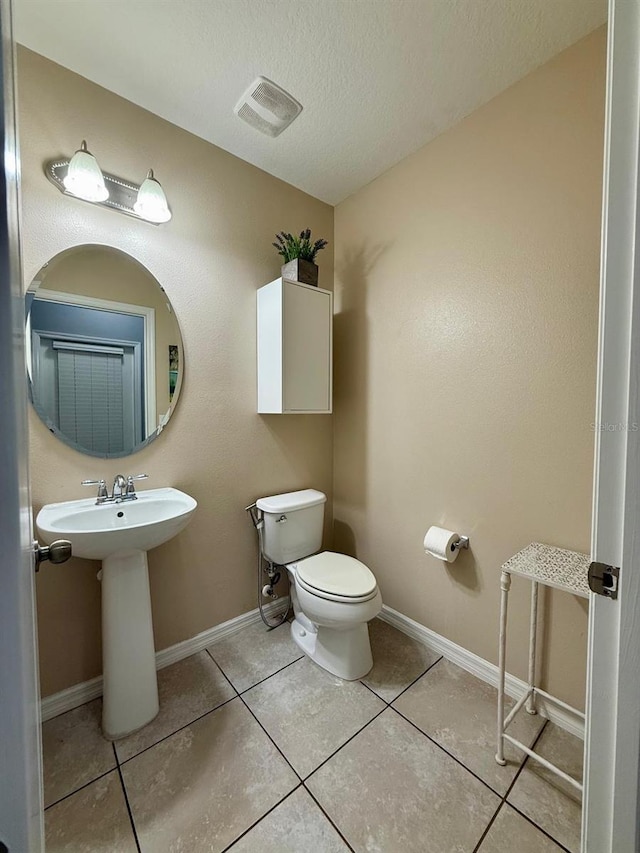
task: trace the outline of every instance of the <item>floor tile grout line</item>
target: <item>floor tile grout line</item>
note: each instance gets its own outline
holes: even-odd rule
[[[239,696],[240,692],[245,692],[250,689],[251,689],[281,671],[287,667],[301,659],[306,656],[304,654],[277,670],[275,672],[247,688],[243,691],[237,691],[235,687],[226,675],[222,669],[220,665],[215,659],[209,649],[209,647],[206,647],[200,650],[206,652],[213,661],[229,683],[238,694]],[[42,724],[43,726],[51,720],[60,718],[77,710],[98,700],[102,700],[102,695],[89,699],[86,701],[67,710],[63,711],[48,719],[43,721]],[[171,666],[184,661],[199,654],[200,653],[196,651],[189,655],[185,658],[182,658],[173,664],[168,664]],[[169,667],[163,667],[164,669]],[[158,670],[159,673],[162,670]]]
[[[303,659],[306,655],[301,655],[301,656],[292,661],[291,661],[269,675],[241,691],[237,691],[240,696],[256,687],[263,684],[271,678],[280,673],[289,667]]]
[[[571,853],[565,846],[534,820],[523,812],[515,805],[507,800],[518,779],[531,758],[527,755],[521,765],[513,781],[504,797],[504,802],[517,812],[521,816],[561,848],[566,853]],[[545,720],[530,749],[534,750],[550,723],[549,719],[543,718]]]
[[[208,648],[203,649],[216,666],[226,681],[234,691],[235,695],[213,707],[136,753],[120,762],[116,751],[116,759],[118,766],[128,762],[154,747],[196,722],[202,719],[235,699],[241,697],[255,687],[265,682],[282,671],[305,658],[304,654],[290,662],[255,684],[240,692],[231,681],[221,666],[215,659]],[[343,744],[337,749],[305,778],[307,778],[332,757],[347,743],[364,729],[376,717],[373,717]],[[435,661],[422,673],[418,676],[391,701],[394,701],[434,667],[442,658],[442,656]],[[361,680],[359,683],[370,691],[376,698],[385,703],[386,708],[392,704],[386,701]],[[251,712],[268,736],[273,740],[266,729],[252,712]],[[275,742],[274,744],[289,763],[284,755]],[[248,705],[244,702],[245,706],[251,711]],[[380,716],[381,711],[375,716]],[[300,779],[300,775],[294,770]]]
[[[132,810],[130,804],[122,771],[116,752],[115,743],[112,743],[113,750],[117,765],[117,770],[119,779],[127,810],[134,839],[138,853],[141,853],[141,847],[139,841]]]
[[[231,848],[241,838],[268,815],[272,811],[276,808],[296,790],[303,786],[301,777],[295,770],[282,751],[271,737],[268,732],[249,707],[222,668],[209,652],[209,650],[205,649],[211,659],[234,691],[234,696],[206,712],[199,717],[176,730],[170,734],[123,762],[126,763],[146,751],[152,748],[188,726],[228,704],[236,699],[240,699],[243,705],[253,717],[277,750],[281,755],[296,777],[298,782],[294,788],[268,810],[259,818],[245,831],[231,842],[231,844],[224,848],[223,853]],[[114,754],[116,759],[117,767],[125,794],[125,798],[139,853],[140,849],[131,811],[129,805],[124,782],[121,771],[121,766],[118,759],[114,744]],[[298,661],[293,661],[281,668],[282,669]],[[252,688],[247,688],[246,692]]]
[[[303,780],[300,774],[295,769],[289,760],[270,734],[244,699],[242,695],[237,696],[248,711],[271,742],[300,782],[304,781]]]
[[[59,713],[54,716],[42,721],[40,726],[44,726],[52,720],[56,720],[95,702],[103,700],[103,695],[101,694],[80,704]],[[197,651],[190,654],[185,658],[182,658],[167,666],[156,670],[157,674],[163,670],[197,656],[200,652]],[[220,668],[216,661],[211,658],[218,668]],[[206,647],[200,651],[209,652]]]
[[[569,849],[548,832],[541,827],[533,820],[518,808],[511,803],[505,801],[507,805],[511,808],[521,817],[541,832],[545,836],[558,846],[559,849],[565,853],[572,853]]]
[[[298,784],[290,791],[278,802],[273,806],[232,842],[221,853],[225,853],[255,826],[263,820],[276,808],[293,793],[301,787],[303,787],[316,803],[322,812],[348,847],[349,850],[353,852],[353,848],[348,843],[338,828],[317,801],[311,792],[306,788],[300,775],[295,769],[284,753],[277,744],[264,726],[257,717],[242,696],[258,684],[262,683],[293,664],[304,658],[304,654],[295,660],[290,662],[275,672],[245,690],[241,693],[237,689],[223,669],[210,652],[208,648],[204,649],[234,691],[236,695],[227,700],[199,717],[195,720],[191,721],[193,723],[216,710],[224,705],[228,704],[235,699],[240,699],[242,703],[256,721],[262,730],[276,749],[298,780]],[[161,742],[191,724],[192,723],[188,723],[171,734],[145,749],[123,762],[126,763]],[[120,769],[120,764],[118,763],[118,770],[120,774],[122,786],[124,790],[124,783]],[[354,737],[368,725],[375,717],[352,736]],[[387,707],[385,702],[385,706],[376,716],[383,712]],[[333,757],[341,747],[339,747],[329,758]],[[130,816],[133,826],[133,819],[131,813]],[[116,754],[116,762],[118,760]],[[125,790],[125,798],[126,796],[126,788]],[[115,754],[115,745],[114,752]],[[137,844],[137,835],[136,842]],[[127,804],[128,807],[128,799]]]
[[[303,781],[303,788],[313,800],[322,813],[336,831],[351,853],[355,853],[354,849],[350,844],[338,826],[330,816],[313,793]]]
[[[75,794],[76,794],[88,787],[88,786],[101,779],[113,772],[117,769],[117,760],[116,765],[87,782],[74,789],[58,799],[44,807],[43,811],[47,811]]]
[[[161,743],[190,725],[202,719],[209,714],[227,704],[240,695],[215,659],[208,652],[208,648],[201,650],[206,652],[221,674],[234,692],[233,696],[215,705],[196,717],[190,720],[127,758],[120,760],[115,746],[115,742],[111,742],[114,750],[116,765],[88,782],[82,785],[45,807],[44,810],[48,809],[102,777]],[[58,715],[54,719],[77,710],[77,707]],[[82,704],[87,705],[103,698],[98,697]],[[188,657],[194,657],[200,653],[196,652]]]
[[[303,777],[293,766],[283,751],[244,699],[244,695],[240,694],[239,697],[275,747],[301,782],[306,782],[312,775],[332,758],[345,746],[366,728],[372,722],[386,710],[388,706],[386,705],[352,735],[307,775]]]
[[[378,712],[343,743],[307,775],[303,777],[295,769],[283,751],[278,745],[267,729],[262,723],[245,700],[244,696],[251,688],[248,689],[238,694],[238,696],[276,748],[296,775],[302,782],[306,782],[315,772],[332,758],[345,746],[354,738],[359,734],[375,719],[387,709],[388,704],[373,691],[368,688],[379,701],[383,702],[384,706]],[[301,657],[282,668],[280,671],[305,658],[307,656],[303,655]]]
[[[130,756],[121,760],[118,759],[118,766],[122,766],[143,754],[167,740],[191,725],[197,722],[238,698],[239,696],[235,695],[214,706],[188,722],[180,726],[168,734],[163,736],[153,743],[147,746]]]
[[[134,755],[130,755],[128,758],[124,758],[121,762],[118,757],[116,750],[116,760],[119,766],[133,760],[135,758],[136,758],[161,743],[186,728],[203,719],[225,705],[227,705],[235,699],[239,699],[242,694],[238,692],[222,668],[217,661],[212,658],[211,659],[220,671],[220,672],[235,694],[228,699],[226,699],[208,710],[181,726],[171,732],[153,743],[150,743],[149,746],[146,746]],[[292,664],[288,664],[281,669],[286,669],[286,666],[290,666]],[[245,693],[249,690],[251,690],[250,686],[245,692]],[[207,648],[203,650],[208,652]],[[296,661],[292,661],[292,663],[296,663]],[[268,680],[265,677],[264,681]],[[52,805],[56,805],[53,802]],[[278,670],[279,672],[282,670]],[[269,678],[272,676],[268,676]],[[257,685],[253,685],[254,687]]]
[[[303,778],[303,782],[307,782],[312,775],[313,775],[329,761],[333,758],[348,744],[361,733],[376,719],[387,710],[389,706],[386,705],[382,708],[378,712],[343,743],[339,746],[326,758],[322,762]]]
[[[389,706],[399,698],[423,677],[438,663],[444,658],[440,656],[423,671],[417,676],[392,699],[388,701],[381,696],[368,684],[362,679],[358,680],[360,684],[369,690],[382,701]]]
[[[225,672],[221,666],[215,659],[207,647],[204,651],[205,651],[213,662],[222,675],[223,677],[233,690],[237,697],[240,693]]]
[[[358,683],[360,684],[373,694],[377,698],[388,706],[390,703],[377,694],[373,688],[368,685],[363,681],[359,681]]]
[[[304,787],[301,781],[290,791],[286,794],[255,821],[246,829],[241,832],[230,844],[223,848],[222,853],[226,853],[253,829],[271,814],[276,809],[298,790]]]
[[[423,730],[396,708],[392,705],[389,705],[389,709],[393,711],[414,728],[422,735],[426,738],[477,780],[481,782],[486,787],[496,796],[500,798],[502,795],[495,790],[490,784],[483,779],[474,771],[469,768],[458,758],[450,752],[441,744],[431,736],[423,731]]]
[[[225,678],[236,693],[235,696],[207,712],[197,719],[201,719],[236,698],[240,698],[243,704],[251,714],[295,775],[301,782],[281,800],[260,818],[248,829],[231,844],[234,844],[247,832],[263,819],[297,789],[302,786],[312,797],[325,816],[334,827],[350,850],[353,850],[340,831],[309,789],[305,783],[325,764],[329,761],[351,741],[361,733],[378,717],[388,709],[394,710],[397,714],[486,787],[493,793],[500,798],[500,802],[474,850],[476,852],[488,833],[503,805],[528,761],[527,756],[518,769],[505,794],[501,795],[488,783],[465,765],[462,761],[452,754],[394,707],[392,703],[432,669],[436,664],[443,660],[443,655],[439,658],[426,670],[418,676],[396,697],[391,702],[387,702],[379,696],[367,685],[360,681],[377,698],[386,705],[381,710],[305,777],[301,776],[295,769],[282,750],[243,698],[246,693],[254,687],[297,662],[305,657],[304,655],[299,658],[285,665],[281,669],[240,693],[230,680],[220,665],[212,658]],[[560,843],[531,819],[522,813],[509,802],[510,807],[514,808],[517,812],[563,850],[569,853]],[[546,719],[533,743],[532,748],[536,745],[548,722]],[[223,853],[231,848],[227,847]],[[175,731],[180,731],[185,726]],[[164,740],[172,735],[168,735]]]
[[[145,752],[238,698],[258,724],[297,779],[297,784],[221,851],[221,853],[228,851],[302,786],[348,848],[353,853],[353,849],[339,828],[307,785],[312,776],[326,764],[389,708],[453,760],[500,799],[499,803],[472,852],[478,853],[505,804],[545,836],[564,853],[570,853],[569,849],[508,800],[526,766],[530,765],[529,756],[525,755],[505,793],[501,795],[487,782],[399,710],[393,704],[445,658],[441,655],[388,702],[363,680],[358,681],[384,705],[379,711],[307,775],[303,777],[293,766],[285,754],[245,700],[244,695],[286,669],[304,659],[304,655],[294,659],[264,678],[241,691],[237,689],[208,648],[204,648],[207,654],[235,694],[121,762],[118,755],[115,741],[111,745],[116,765],[87,782],[45,807],[45,811],[55,806],[117,770],[137,850],[142,853],[122,771],[124,765]],[[536,747],[550,721],[543,718],[543,724],[534,739],[530,749]],[[86,705],[96,700],[90,700]]]
[[[470,769],[460,760],[450,753],[440,744],[420,729],[417,725],[407,718],[391,704],[425,675],[444,658],[442,656],[435,661],[422,673],[418,676],[390,702],[383,699],[368,685],[362,681],[360,683],[368,689],[379,699],[387,705],[348,740],[304,778],[303,785],[331,823],[334,823],[307,786],[307,781],[325,764],[330,760],[346,745],[387,709],[392,709],[402,718],[475,778],[501,800],[498,805],[473,852],[476,853],[506,800],[521,772],[526,762],[526,758],[519,767],[505,794],[501,795],[496,791],[483,779]],[[546,720],[533,742],[533,747],[537,743],[546,725]],[[336,825],[337,830],[347,845],[352,849]]]
[[[495,811],[485,827],[476,845],[473,849],[473,853],[479,853],[481,846],[489,832],[502,808],[503,808],[505,801],[503,798],[498,805]]]
[[[503,808],[505,803],[511,807],[511,804],[507,802],[507,798],[513,789],[524,768],[528,761],[528,757],[525,753],[525,756],[505,793],[501,798],[501,801],[492,817],[485,828],[473,852],[478,853],[483,843],[498,815]],[[540,729],[536,735],[531,745],[531,749],[534,749],[547,725],[548,721],[545,719]],[[530,820],[536,828],[541,830],[546,836],[547,833]]]
[[[417,677],[402,690],[389,704],[390,706],[402,696],[420,680],[425,676],[439,663],[444,660],[444,656],[441,655],[422,673]]]
[[[512,781],[504,795],[503,800],[506,801],[529,760],[529,756],[525,753],[524,759],[521,763]],[[535,750],[535,748],[547,727],[549,721],[538,714],[539,718],[544,720],[543,724],[530,746],[531,750]]]
[[[269,675],[246,688],[239,690],[233,683],[220,664],[215,659],[209,648],[204,649],[211,658],[227,681],[236,692],[238,696],[242,695],[257,686],[264,683],[271,678],[304,658],[304,654],[289,662],[278,669]]]
[[[270,740],[291,769],[302,783],[305,781],[322,766],[334,756],[348,743],[361,732],[378,716],[385,711],[388,705],[374,693],[374,694],[379,701],[383,702],[385,706],[346,741],[342,744],[307,775],[303,778],[293,766],[285,754],[245,700],[244,696],[251,688],[247,688],[247,690],[237,694],[237,698],[240,698],[247,709]],[[282,667],[280,671],[305,658],[307,656],[303,655],[299,658]],[[220,666],[219,667],[227,680],[232,684]],[[270,676],[262,681],[268,680]]]

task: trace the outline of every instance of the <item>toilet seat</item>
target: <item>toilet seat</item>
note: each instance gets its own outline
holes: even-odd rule
[[[375,577],[368,567],[356,559],[343,554],[325,551],[295,563],[292,567],[296,569],[296,577],[301,587],[312,594],[334,601],[355,602],[367,601],[376,596],[378,591]]]

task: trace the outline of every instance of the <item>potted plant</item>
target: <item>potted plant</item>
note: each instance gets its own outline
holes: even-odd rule
[[[300,232],[300,236],[294,236],[289,233],[281,232],[276,235],[277,242],[272,244],[283,258],[285,262],[282,268],[282,277],[288,280],[318,286],[318,266],[314,263],[317,252],[327,246],[327,240],[319,239],[312,243],[310,228]]]

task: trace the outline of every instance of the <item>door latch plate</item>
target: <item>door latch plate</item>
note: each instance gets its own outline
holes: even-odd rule
[[[618,599],[619,567],[600,562],[592,562],[589,567],[588,578],[590,588],[593,592],[613,600]]]

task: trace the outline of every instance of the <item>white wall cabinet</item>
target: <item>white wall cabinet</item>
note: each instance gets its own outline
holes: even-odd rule
[[[279,278],[257,290],[257,413],[330,413],[332,409],[332,340],[333,294],[329,291]]]

